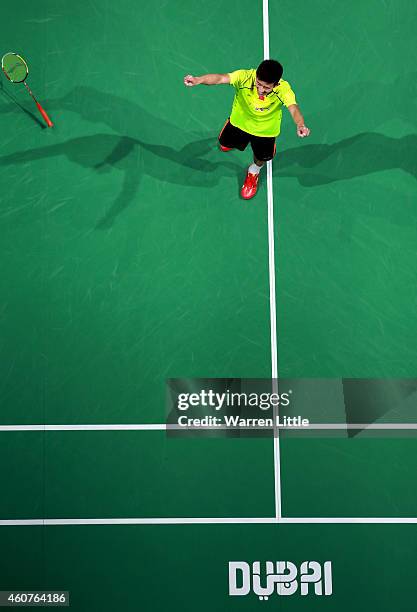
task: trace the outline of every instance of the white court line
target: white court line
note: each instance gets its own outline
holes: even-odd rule
[[[413,524],[417,523],[417,517],[313,517],[279,518],[274,517],[214,518],[204,518],[174,517],[172,518],[105,518],[61,519],[28,519],[0,520],[0,526],[54,526],[77,525],[174,525],[205,524],[273,524],[277,525],[288,524]]]
[[[1,425],[0,430],[5,432],[10,431],[104,431],[127,431],[142,430],[146,431],[163,430],[167,429],[167,424],[51,424],[47,425],[37,424],[30,424],[28,425]],[[176,429],[177,425],[172,427]]]
[[[367,430],[417,430],[417,423],[370,423],[372,424],[364,423],[329,423],[323,424],[308,424],[310,425],[302,430],[307,431],[311,429],[316,430],[342,430],[349,429],[358,430],[356,429]],[[291,429],[290,427],[286,427],[286,429]]]
[[[269,55],[270,51],[269,46],[269,13],[268,0],[263,0],[263,32],[264,54],[263,52],[264,59],[269,59]]]
[[[278,372],[277,349],[276,299],[275,274],[274,220],[273,212],[273,192],[272,169],[272,161],[267,161],[267,192],[268,214],[268,235],[269,269],[270,309],[271,360],[272,393],[278,393]],[[275,499],[275,515],[278,520],[282,517],[281,488],[280,457],[280,449],[279,430],[275,427],[274,432],[274,477]],[[263,0],[263,27],[264,59],[269,59],[270,48],[269,41],[269,11],[268,0]],[[273,410],[274,424],[278,415],[278,407],[274,405]]]
[[[277,427],[258,427],[228,426],[224,425],[205,427],[186,427],[176,424],[160,424],[53,424],[45,425],[39,424],[17,425],[0,425],[0,432],[25,431],[152,431],[181,430],[184,432],[192,431],[237,430],[246,430],[277,429]],[[281,429],[296,432],[307,432],[310,430],[344,430],[348,429],[357,430],[417,430],[417,423],[375,423],[371,424],[363,423],[321,423],[317,424],[311,424],[306,427],[301,427],[283,426],[278,428]]]

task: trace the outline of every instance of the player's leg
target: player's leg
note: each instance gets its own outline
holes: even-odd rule
[[[231,124],[229,118],[224,125],[220,133],[218,138],[220,145],[220,149],[225,152],[229,151],[233,149],[237,149],[242,151],[246,148],[250,141],[250,135],[236,127]]]
[[[241,190],[241,196],[245,199],[250,199],[254,197],[257,191],[260,171],[267,161],[271,160],[274,156],[276,151],[275,137],[254,137],[251,138],[251,144],[254,155],[254,161],[248,168],[245,180]]]
[[[252,164],[249,166],[248,171],[249,172],[253,173],[258,174],[263,166],[265,165],[266,161],[256,159],[256,155],[254,155],[254,159]]]

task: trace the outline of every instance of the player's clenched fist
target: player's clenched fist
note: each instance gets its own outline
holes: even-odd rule
[[[298,125],[297,128],[297,135],[301,138],[303,138],[309,136],[310,132],[310,129],[304,125]]]
[[[184,83],[186,86],[191,87],[199,84],[200,82],[198,78],[199,77],[193,77],[192,75],[188,75],[184,77]]]

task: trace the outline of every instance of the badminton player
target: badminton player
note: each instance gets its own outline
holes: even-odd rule
[[[269,59],[264,61],[255,69],[243,69],[224,74],[208,74],[196,77],[190,75],[184,76],[184,84],[189,87],[202,84],[206,85],[229,84],[233,86],[235,91],[231,114],[220,133],[219,137],[220,149],[225,152],[235,149],[243,151],[250,142],[254,157],[253,163],[249,166],[245,180],[241,190],[241,196],[245,199],[250,199],[256,195],[260,171],[263,165],[274,157],[276,150],[276,145],[275,141],[280,132],[282,113],[282,106],[287,107],[297,127],[297,134],[301,139],[310,135],[310,129],[304,125],[304,119],[296,102],[295,95],[289,83],[281,78],[283,73],[283,66],[276,60]]]

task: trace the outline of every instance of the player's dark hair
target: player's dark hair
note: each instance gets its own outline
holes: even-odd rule
[[[277,84],[281,78],[283,73],[283,67],[277,60],[268,59],[261,62],[256,71],[257,78],[262,81],[266,83],[270,83]]]

